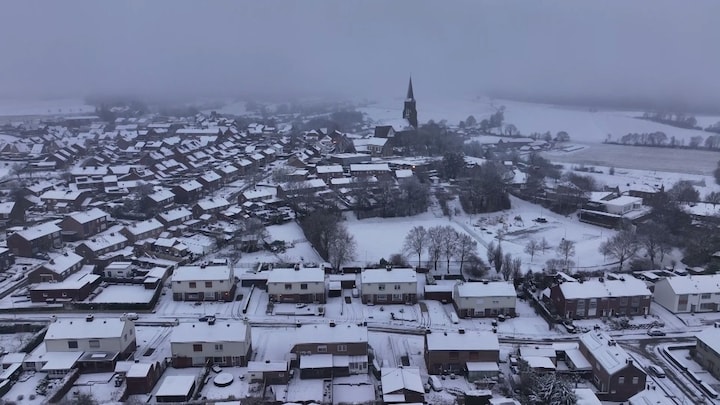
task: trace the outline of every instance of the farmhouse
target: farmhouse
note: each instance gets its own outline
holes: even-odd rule
[[[366,269],[362,271],[361,278],[361,284],[362,302],[366,304],[414,304],[417,300],[417,274],[413,268],[395,268],[389,267],[382,269]]]
[[[456,284],[453,289],[453,303],[456,311],[459,317],[492,317],[500,314],[514,316],[516,303],[516,292],[513,284],[505,282],[492,282],[484,281],[482,282],[466,282]]]
[[[674,313],[717,312],[720,308],[720,275],[715,274],[711,275],[694,275],[670,277],[659,280],[655,285],[653,297],[656,302],[670,311]]]
[[[452,373],[461,374],[476,365],[471,363],[491,363],[495,365],[499,360],[499,343],[496,335],[489,332],[469,331],[460,328],[459,332],[450,331],[425,334],[425,362],[429,373],[433,374]]]
[[[267,290],[271,301],[280,302],[310,303],[313,302],[326,303],[325,286],[325,277],[323,269],[319,268],[308,268],[297,265],[293,268],[278,268],[272,269],[269,273],[267,283]]]
[[[606,334],[592,330],[580,336],[580,351],[585,356],[592,366],[593,382],[599,392],[604,393],[603,399],[610,401],[625,401],[639,392],[644,390],[646,386],[646,374],[642,369],[635,365],[633,359],[613,340]]]
[[[243,322],[229,321],[212,324],[205,322],[199,322],[181,323],[173,328],[171,338],[172,366],[176,368],[191,367],[200,367],[211,364],[229,367],[241,367],[246,366],[252,349],[250,327]]]
[[[219,266],[180,266],[174,272],[171,278],[171,283],[173,294],[173,300],[178,301],[230,301],[234,299],[234,294],[236,286],[233,270],[229,265],[221,265]]]
[[[597,318],[620,315],[644,315],[649,313],[652,294],[644,282],[633,277],[628,276],[613,280],[603,278],[581,282],[565,281],[550,288],[549,295],[544,298],[559,316],[569,319]]]

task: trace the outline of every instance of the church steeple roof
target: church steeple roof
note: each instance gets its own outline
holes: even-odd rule
[[[406,99],[409,100],[414,100],[414,96],[412,84],[412,79],[410,76]]]

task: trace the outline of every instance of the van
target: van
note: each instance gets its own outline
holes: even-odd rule
[[[657,377],[660,378],[665,378],[666,376],[665,372],[664,371],[660,366],[654,365],[649,365],[648,367],[649,371]]]
[[[449,315],[450,319],[453,324],[457,324],[459,323],[459,319],[456,313],[452,312]]]
[[[437,376],[429,376],[428,381],[428,383],[433,390],[436,391],[440,391],[443,389],[442,384],[440,380]]]
[[[353,288],[352,291],[352,297],[354,298],[358,298],[359,296],[359,290],[357,288]]]

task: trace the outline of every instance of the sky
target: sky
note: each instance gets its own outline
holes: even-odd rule
[[[720,2],[713,0],[616,0],[438,1],[412,0],[202,1],[168,0],[144,1],[8,0],[2,2],[3,20],[0,26],[0,98],[37,98],[116,94],[174,98],[211,97],[264,97],[287,98],[320,96],[357,99],[403,98],[408,76],[412,74],[418,102],[425,98],[451,98],[489,95],[541,100],[606,100],[621,102],[674,103],[681,106],[720,109],[720,55],[718,51]]]

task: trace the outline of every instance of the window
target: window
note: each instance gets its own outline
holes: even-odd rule
[[[378,290],[381,291],[385,291],[385,285],[383,284],[379,284],[378,286]]]
[[[89,347],[92,348],[98,348],[100,347],[100,343],[99,340],[95,339],[91,339],[90,341],[89,339]]]
[[[343,344],[339,344],[338,346],[337,344],[337,351],[340,352],[346,352],[347,350],[347,345]]]
[[[624,376],[620,376],[619,378],[618,376],[618,383],[620,384],[624,384],[625,382],[625,378]]]
[[[215,344],[215,351],[223,351],[223,344]]]
[[[203,350],[202,344],[193,344],[193,352],[202,352]]]
[[[212,285],[212,281],[206,281],[205,283],[205,287],[208,288],[212,288],[213,284]]]
[[[704,293],[702,294],[701,295],[701,299],[710,299],[712,295],[713,294],[708,293]]]
[[[284,287],[285,290],[290,290],[292,289],[292,285],[290,284],[285,284]]]
[[[303,290],[307,290],[308,288],[308,284],[306,283],[301,283],[300,285],[300,289]]]
[[[633,385],[637,385],[639,382],[639,378],[640,377],[637,376],[633,377],[632,382]]]
[[[195,288],[197,287],[196,282],[189,282],[189,288]]]
[[[398,284],[395,284],[394,286],[394,290],[400,290],[401,288],[402,287]]]
[[[318,345],[317,348],[317,352],[320,353],[327,353],[327,345]]]
[[[77,349],[78,347],[78,342],[73,340],[74,341],[68,341],[68,348],[71,349]]]

